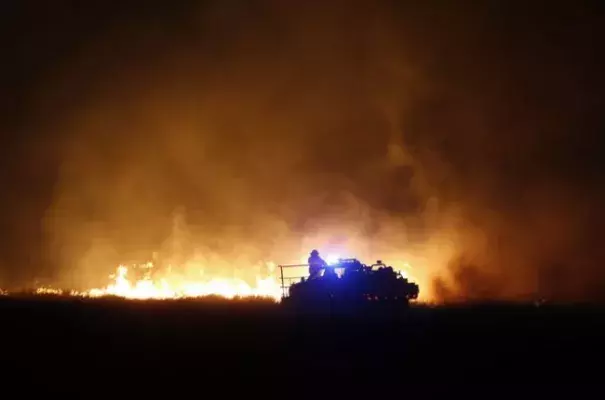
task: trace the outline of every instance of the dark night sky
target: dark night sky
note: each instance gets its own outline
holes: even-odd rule
[[[281,1],[230,1],[211,2],[5,1],[0,4],[2,140],[2,241],[0,256],[0,285],[21,285],[43,274],[64,280],[65,271],[92,279],[107,273],[81,261],[87,256],[113,261],[161,247],[176,209],[185,210],[193,241],[228,259],[243,252],[254,258],[280,257],[304,236],[341,234],[349,229],[376,249],[406,248],[418,253],[444,239],[456,249],[429,272],[440,296],[516,297],[542,295],[571,299],[597,296],[605,287],[605,247],[601,243],[603,225],[604,118],[603,57],[604,6],[602,2],[462,2],[332,1],[321,6]]]

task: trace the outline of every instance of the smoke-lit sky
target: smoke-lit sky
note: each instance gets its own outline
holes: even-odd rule
[[[3,286],[23,285],[42,275],[72,285],[103,278],[118,262],[146,258],[178,241],[183,254],[194,250],[232,264],[249,265],[261,260],[298,261],[310,248],[336,246],[364,257],[411,261],[418,276],[441,298],[508,298],[546,296],[565,299],[595,298],[605,288],[603,188],[604,146],[603,44],[604,8],[601,2],[531,2],[437,2],[355,1],[302,2],[282,1],[69,1],[14,1],[0,4],[2,59],[1,69],[2,187],[0,282]]]

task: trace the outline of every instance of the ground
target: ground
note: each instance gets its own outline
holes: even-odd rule
[[[21,395],[58,394],[100,398],[115,397],[177,396],[215,398],[211,390],[217,387],[223,397],[232,398],[255,395],[289,398],[367,398],[362,386],[376,396],[379,392],[390,396],[407,394],[428,397],[440,391],[451,394],[461,389],[466,397],[475,391],[481,396],[498,397],[509,391],[517,398],[564,394],[563,390],[573,390],[572,396],[589,389],[599,376],[603,357],[604,309],[584,306],[527,306],[493,305],[438,308],[416,307],[400,317],[353,317],[293,315],[275,305],[259,301],[228,302],[219,300],[138,302],[117,300],[79,300],[67,298],[4,298],[0,299],[3,338],[4,393],[14,386]]]

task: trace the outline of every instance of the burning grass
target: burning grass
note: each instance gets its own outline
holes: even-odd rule
[[[134,298],[125,298],[121,296],[113,295],[108,295],[96,297],[75,295],[58,291],[42,291],[34,290],[32,291],[23,291],[11,293],[7,293],[2,297],[6,301],[14,301],[32,304],[53,304],[66,303],[82,305],[120,307],[161,308],[173,308],[177,310],[181,307],[214,308],[219,308],[230,307],[234,309],[242,308],[267,308],[274,307],[279,303],[270,297],[252,296],[237,296],[230,298],[218,295],[208,295],[196,297],[172,298],[161,299],[153,298],[146,298],[142,299]]]

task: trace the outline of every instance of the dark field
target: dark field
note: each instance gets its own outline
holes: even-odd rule
[[[50,393],[71,394],[78,398],[96,397],[235,398],[252,395],[291,398],[366,398],[367,391],[399,398],[418,395],[424,398],[439,393],[462,398],[472,394],[488,397],[539,398],[601,393],[598,384],[602,381],[605,332],[604,309],[584,306],[528,306],[494,305],[439,308],[415,307],[399,317],[381,317],[295,316],[276,305],[260,301],[124,301],[113,299],[94,300],[52,297],[1,298],[3,391],[17,390],[18,397]]]

